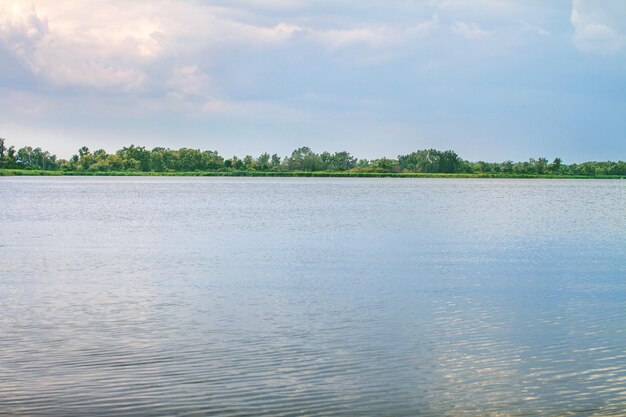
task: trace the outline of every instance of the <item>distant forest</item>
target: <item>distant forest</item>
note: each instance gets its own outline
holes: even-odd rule
[[[340,172],[348,174],[387,173],[462,174],[589,176],[626,175],[626,161],[589,162],[566,164],[558,157],[551,161],[542,157],[522,162],[506,161],[502,162],[468,161],[461,158],[452,150],[442,151],[431,149],[419,150],[396,158],[358,159],[347,152],[328,152],[316,153],[307,147],[298,148],[288,156],[282,158],[276,154],[264,153],[256,157],[249,155],[242,158],[235,156],[226,158],[213,151],[187,148],[173,149],[158,147],[149,150],[144,147],[132,145],[110,153],[100,149],[92,151],[86,147],[82,147],[69,160],[59,159],[54,155],[39,148],[6,146],[5,139],[0,138],[0,169],[8,169],[95,173],[120,172],[172,173],[179,172],[311,172]]]

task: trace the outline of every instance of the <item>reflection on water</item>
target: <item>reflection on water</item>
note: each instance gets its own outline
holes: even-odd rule
[[[344,416],[626,415],[626,184],[622,181],[466,180],[162,178],[1,178],[2,221],[0,239],[0,415],[45,415]]]

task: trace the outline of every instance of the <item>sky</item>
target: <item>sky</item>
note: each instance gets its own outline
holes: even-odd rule
[[[68,159],[81,145],[113,151],[129,144],[216,150],[223,156],[269,153],[286,155],[299,146],[308,146],[317,152],[347,150],[359,158],[392,157],[425,148],[452,149],[465,159],[495,161],[561,157],[567,162],[626,159],[626,1],[618,0],[83,0],[0,0],[0,135],[10,144],[39,146]]]

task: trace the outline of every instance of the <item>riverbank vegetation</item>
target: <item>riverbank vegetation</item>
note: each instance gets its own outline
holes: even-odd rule
[[[551,161],[542,157],[522,162],[506,161],[502,162],[468,161],[461,158],[453,151],[441,151],[433,149],[419,150],[396,158],[358,159],[347,152],[317,153],[307,147],[298,148],[285,158],[275,154],[264,153],[256,157],[251,156],[226,158],[213,151],[187,148],[173,149],[158,147],[151,150],[141,146],[130,145],[110,154],[102,149],[92,151],[84,146],[68,160],[60,159],[51,153],[40,148],[6,146],[5,140],[0,138],[0,175],[212,175],[235,176],[324,176],[357,177],[509,177],[527,178],[542,177],[606,178],[626,176],[626,161],[589,162],[566,164],[559,157]]]

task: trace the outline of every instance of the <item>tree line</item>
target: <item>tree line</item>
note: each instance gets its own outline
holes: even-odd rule
[[[48,151],[28,146],[17,149],[13,146],[6,147],[5,139],[0,138],[0,168],[60,171],[111,172],[206,172],[214,171],[311,172],[323,171],[357,173],[437,173],[535,175],[580,175],[587,176],[610,175],[626,175],[626,161],[593,161],[576,164],[565,164],[559,157],[551,161],[542,157],[523,162],[506,161],[502,162],[472,162],[462,159],[453,150],[441,151],[434,149],[419,150],[396,158],[359,159],[344,151],[332,153],[328,152],[316,153],[307,147],[300,147],[284,158],[274,154],[264,153],[256,157],[250,156],[225,158],[215,151],[185,148],[175,149],[157,147],[150,150],[142,146],[129,145],[111,154],[102,149],[92,151],[83,145],[69,160],[59,159]]]

